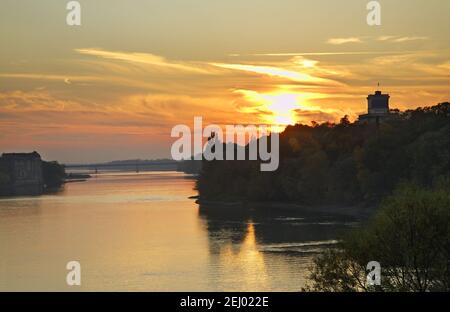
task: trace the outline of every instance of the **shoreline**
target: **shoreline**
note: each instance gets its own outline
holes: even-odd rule
[[[191,196],[190,199],[194,199],[197,204],[205,208],[217,211],[222,209],[226,209],[229,211],[231,207],[234,210],[240,210],[255,211],[262,210],[267,211],[288,212],[292,213],[296,212],[324,214],[330,214],[355,218],[357,219],[366,220],[370,218],[376,211],[376,206],[360,205],[310,205],[288,202],[280,202],[282,201],[272,202],[244,201],[219,201],[203,200],[198,196]]]

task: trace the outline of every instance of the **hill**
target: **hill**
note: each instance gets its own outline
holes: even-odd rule
[[[284,202],[314,205],[352,205],[361,204],[370,205],[377,204],[403,182],[412,182],[423,187],[431,187],[439,181],[449,177],[450,171],[450,103],[443,103],[439,105],[400,112],[392,112],[396,116],[378,125],[372,124],[352,123],[345,117],[337,124],[330,123],[288,126],[280,136],[280,166],[276,172],[260,172],[258,161],[203,161],[202,170],[197,182],[197,186],[201,200],[216,201],[257,201]]]

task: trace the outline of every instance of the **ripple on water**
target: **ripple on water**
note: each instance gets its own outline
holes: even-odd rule
[[[290,253],[303,254],[307,255],[321,252],[326,248],[332,247],[339,243],[339,240],[326,240],[324,241],[297,242],[295,243],[285,243],[269,244],[263,245],[258,249],[262,252],[273,253]]]

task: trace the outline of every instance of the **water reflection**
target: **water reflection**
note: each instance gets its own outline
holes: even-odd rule
[[[236,290],[300,290],[305,284],[314,255],[335,244],[340,235],[350,227],[357,225],[357,221],[351,218],[322,214],[289,211],[281,212],[259,207],[230,206],[222,205],[199,205],[199,216],[204,220],[206,229],[208,233],[208,244],[211,257],[211,265],[219,276],[219,280],[228,279],[227,283],[221,283],[225,288],[219,290],[230,290],[225,287],[231,286]]]
[[[229,243],[237,246],[243,243],[248,236],[250,224],[260,251],[261,250],[266,252],[280,250],[304,253],[315,252],[307,247],[316,246],[333,244],[347,229],[358,225],[358,221],[351,217],[328,214],[299,211],[272,211],[258,207],[248,207],[200,205],[199,212],[200,217],[205,220],[210,246],[210,252],[217,253],[223,244]]]
[[[0,199],[0,290],[65,290],[73,291],[65,283],[66,270],[65,265],[70,260],[79,260],[82,265],[83,276],[81,290],[114,291],[119,290],[170,291],[297,291],[304,285],[312,255],[333,242],[338,236],[338,232],[351,226],[351,221],[329,216],[311,215],[304,213],[278,213],[256,207],[213,207],[199,206],[189,197],[195,194],[193,180],[180,173],[168,172],[153,173],[106,173],[82,183],[69,183],[60,192],[36,197],[6,198]]]

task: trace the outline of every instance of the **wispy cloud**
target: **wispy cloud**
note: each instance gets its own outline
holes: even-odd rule
[[[270,76],[279,77],[298,82],[316,84],[337,84],[337,82],[319,77],[314,76],[307,73],[301,72],[296,71],[279,67],[269,66],[250,65],[244,64],[232,64],[216,63],[212,63],[212,65],[222,68],[242,71],[261,74]],[[312,63],[309,64],[312,65]]]
[[[349,37],[345,38],[332,38],[328,39],[327,43],[330,44],[335,45],[339,45],[351,43],[360,43],[364,42],[359,38],[357,37]]]
[[[427,40],[428,38],[429,37],[419,36],[413,37],[409,37],[405,36],[407,37],[402,37],[394,39],[394,42],[406,42],[410,41]]]
[[[249,54],[242,58],[208,60],[195,62],[180,60],[175,61],[159,56],[143,53],[113,52],[100,49],[84,49],[77,52],[77,58],[68,60],[65,72],[58,71],[41,73],[7,72],[0,73],[0,79],[12,92],[0,92],[0,134],[0,146],[15,150],[37,144],[43,147],[57,145],[64,146],[64,152],[69,141],[71,150],[86,150],[102,153],[106,150],[116,151],[119,141],[124,150],[140,150],[142,146],[160,144],[158,148],[168,150],[170,128],[176,124],[189,124],[195,116],[204,116],[206,123],[228,124],[232,122],[239,124],[270,123],[279,125],[315,121],[338,121],[345,113],[353,118],[366,110],[365,95],[373,92],[377,82],[381,82],[383,90],[392,94],[392,107],[403,108],[448,101],[449,67],[449,51],[408,51],[401,49],[394,51],[360,51]],[[204,70],[213,75],[197,75],[198,70]],[[384,38],[387,46],[393,40],[401,37]],[[377,40],[377,37],[364,37],[364,41]],[[356,55],[341,60],[340,55]]]
[[[292,56],[338,56],[343,55],[341,56],[352,55],[375,55],[390,54],[403,53],[405,52],[391,51],[348,51],[344,52],[301,52],[279,53],[265,53],[251,54],[251,56],[271,56],[275,57]],[[241,56],[243,55],[237,54],[230,54],[229,56]]]
[[[386,35],[384,36],[380,36],[376,39],[379,41],[388,41],[396,38],[398,36]]]
[[[189,72],[200,73],[205,74],[210,72],[196,66],[183,62],[170,61],[163,57],[156,55],[148,53],[127,52],[107,51],[101,49],[89,48],[87,49],[76,49],[76,53],[77,52],[81,54],[94,56],[106,59],[116,60],[159,67],[174,70]]]
[[[25,79],[38,80],[42,80],[61,81],[67,84],[69,84],[75,81],[97,81],[102,79],[94,76],[84,75],[69,75],[71,76],[63,75],[49,74],[45,73],[41,74],[33,73],[0,73],[0,77],[3,78]]]
[[[388,35],[386,36],[381,36],[376,39],[379,41],[383,41],[399,43],[405,42],[416,41],[424,40],[428,40],[429,38],[425,36],[398,36]]]

